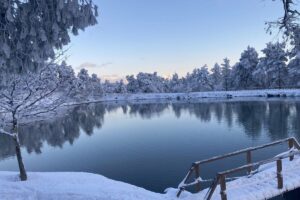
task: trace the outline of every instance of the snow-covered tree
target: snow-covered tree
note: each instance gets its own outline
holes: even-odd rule
[[[83,30],[88,26],[96,24],[97,8],[92,1],[80,0],[22,0],[5,0],[0,2],[0,11],[1,15],[0,22],[0,67],[12,72],[18,72],[26,70],[35,70],[40,66],[44,66],[44,61],[51,59],[55,59],[56,55],[55,51],[62,49],[66,45],[70,43],[70,34],[77,35],[79,30]]]
[[[90,92],[91,85],[90,84],[90,78],[87,70],[83,68],[84,69],[81,69],[77,76],[77,92],[76,90],[77,95],[81,97],[82,98],[86,98],[87,96]]]
[[[147,73],[139,72],[135,79],[133,75],[129,76],[126,77],[128,83],[127,86],[127,90],[128,92],[137,93],[156,93],[165,92],[165,88],[166,86],[164,78],[158,76],[157,72],[151,73]]]
[[[127,90],[126,85],[125,85],[123,80],[118,81],[116,83],[116,87],[114,92],[116,93],[120,93],[123,94],[127,93]]]
[[[162,77],[158,76],[157,72],[152,73],[154,74],[148,73],[143,73],[139,72],[136,78],[139,84],[140,91],[146,93],[157,93],[164,92],[164,80]]]
[[[267,79],[266,66],[265,62],[260,60],[256,68],[252,73],[253,75],[253,79],[255,83],[256,87],[261,88],[267,88],[268,83]]]
[[[169,81],[168,85],[169,85],[168,87],[170,92],[185,92],[184,86],[184,82],[182,78],[179,78],[178,74],[176,72]]]
[[[115,85],[108,80],[105,80],[103,84],[103,87],[104,93],[109,93],[107,94],[111,93],[114,93],[115,89]]]
[[[213,89],[213,88],[210,77],[209,76],[208,66],[206,65],[205,65],[201,67],[198,75],[199,75],[200,91],[208,91]]]
[[[139,86],[138,82],[135,78],[134,75],[128,75],[127,77],[126,75],[127,85],[127,91],[131,93],[138,93],[139,91]]]
[[[20,176],[21,180],[26,180],[27,176],[23,162],[21,152],[19,138],[19,126],[22,124],[41,116],[48,114],[55,113],[56,109],[63,103],[64,103],[73,89],[72,84],[68,85],[68,83],[72,83],[60,72],[64,72],[64,66],[54,64],[50,64],[38,69],[37,73],[28,72],[20,74],[16,73],[7,73],[5,74],[7,78],[1,83],[0,98],[0,109],[1,113],[0,122],[0,134],[5,134],[12,137],[15,145],[15,149],[20,172]]]
[[[285,45],[286,44],[277,42],[278,43],[268,43],[266,48],[261,51],[265,54],[265,56],[261,58],[259,66],[264,68],[265,69],[260,71],[265,71],[266,75],[266,85],[267,87],[276,88],[281,88],[285,86],[287,82],[287,73],[288,73],[286,65],[287,57],[287,55],[284,49],[285,49]]]
[[[230,60],[227,58],[226,57],[223,61],[225,62],[221,64],[222,66],[222,82],[223,90],[228,91],[230,89],[231,75],[231,71]]]
[[[220,65],[217,63],[216,62],[214,66],[211,70],[211,74],[210,77],[212,85],[214,90],[221,90],[222,88],[222,73]]]
[[[91,92],[91,96],[94,98],[101,97],[103,94],[103,89],[101,83],[101,79],[99,78],[98,77],[96,74],[92,74],[90,81],[91,89],[90,88]]]
[[[289,82],[289,86],[294,87],[298,87],[299,89],[300,85],[300,58],[296,57],[290,61],[288,65],[288,70]]]
[[[234,83],[234,88],[237,89],[247,89],[255,87],[254,76],[253,78],[253,73],[257,66],[258,62],[258,55],[257,51],[253,48],[248,46],[246,50],[241,54],[241,59],[240,57],[239,63],[236,64],[232,71],[233,75]]]
[[[212,90],[212,86],[207,65],[202,66],[204,67],[194,69],[192,73],[191,74],[187,74],[186,79],[187,84],[186,87],[189,88],[189,91],[195,92]]]
[[[47,113],[54,112],[58,106],[65,102],[67,97],[72,93],[75,81],[73,70],[64,64],[60,65],[53,64],[50,60],[57,60],[61,55],[56,53],[62,51],[63,47],[70,43],[70,34],[77,35],[79,30],[83,30],[87,27],[96,24],[97,8],[92,1],[78,0],[67,1],[63,0],[12,0],[12,1],[0,1],[0,11],[1,15],[0,22],[0,70],[1,74],[0,87],[0,105],[1,117],[0,133],[8,135],[12,137],[15,143],[16,154],[20,170],[20,176],[21,180],[26,180],[27,176],[22,159],[19,140],[19,135],[18,126],[27,119],[31,119]]]
[[[62,83],[61,86],[63,91],[64,89],[65,88],[70,86],[70,85],[74,87],[75,89],[76,85],[76,81],[77,82],[74,70],[73,70],[72,66],[68,65],[67,64],[64,60],[58,69],[59,71],[59,77]],[[73,90],[73,95],[75,91],[76,90]]]
[[[80,100],[85,99],[98,97],[102,96],[103,92],[101,81],[97,76],[96,74],[92,74],[92,76],[90,77],[87,70],[83,68],[84,69],[81,69],[77,76],[77,86],[76,97],[80,99]]]
[[[292,49],[291,50],[289,53],[290,61],[288,65],[289,75],[289,80],[290,84],[289,85],[293,87],[300,87],[300,28],[299,26],[296,28],[294,28],[294,32],[292,41],[291,42]]]

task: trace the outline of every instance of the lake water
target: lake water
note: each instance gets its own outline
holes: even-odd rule
[[[37,122],[20,128],[22,148],[25,165],[28,171],[81,171],[101,174],[109,178],[126,182],[157,192],[162,192],[168,187],[175,187],[184,177],[192,162],[244,148],[261,144],[292,136],[300,140],[300,98],[265,99],[261,98],[244,101],[230,100],[226,101],[208,100],[200,102],[176,102],[172,103],[164,102],[138,102],[128,104],[124,103],[94,104],[77,106],[73,108],[63,116],[47,121]],[[18,170],[11,138],[4,136],[0,136],[0,170]],[[215,163],[203,166],[201,174],[204,179],[213,178],[216,172],[245,164],[245,155],[243,155]],[[268,158],[288,149],[286,144],[253,153],[254,160]]]

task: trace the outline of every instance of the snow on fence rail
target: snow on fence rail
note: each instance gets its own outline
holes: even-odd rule
[[[220,194],[222,200],[227,200],[226,187],[226,177],[231,174],[242,171],[247,171],[250,178],[254,173],[258,173],[258,170],[253,172],[253,168],[270,163],[275,162],[277,163],[277,173],[278,189],[283,189],[282,166],[282,160],[285,158],[289,158],[290,161],[292,161],[295,155],[300,155],[300,146],[297,140],[293,137],[281,140],[255,147],[245,149],[219,156],[213,157],[209,159],[194,162],[191,167],[187,174],[183,180],[178,186],[179,190],[178,189],[177,197],[179,197],[184,190],[188,187],[192,186],[196,186],[196,191],[201,191],[200,184],[203,181],[200,176],[200,165],[212,162],[241,154],[246,153],[246,157],[247,163],[246,165],[229,170],[218,173],[216,177],[213,181],[212,186],[206,191],[206,195],[204,197],[205,200],[210,200],[212,197],[218,185],[220,184]],[[252,152],[258,150],[287,142],[290,149],[288,153],[285,153],[269,159],[260,161],[252,164]],[[195,171],[195,180],[190,183],[187,182],[191,177]],[[300,176],[299,181],[300,183]]]

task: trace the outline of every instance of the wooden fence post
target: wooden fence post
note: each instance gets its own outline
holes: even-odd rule
[[[278,189],[282,189],[283,188],[283,184],[282,169],[282,160],[280,159],[278,160],[277,161],[277,175]]]
[[[290,150],[294,147],[294,143],[293,138],[290,138],[288,141],[288,145]],[[289,159],[291,162],[294,158],[293,154],[292,157],[291,155]]]
[[[247,161],[247,164],[251,164],[252,162],[252,158],[251,151],[247,151],[247,159],[246,157]],[[250,174],[252,170],[252,166],[251,165],[248,169],[248,174]]]
[[[227,200],[226,187],[226,176],[222,174],[220,177],[220,184],[221,192],[220,190],[221,198],[223,200]]]
[[[199,192],[201,189],[201,185],[199,180],[198,180],[200,177],[200,168],[199,164],[195,164],[194,166],[195,174],[195,178],[197,182],[196,187],[196,192]]]

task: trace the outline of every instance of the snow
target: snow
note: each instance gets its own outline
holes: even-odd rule
[[[67,200],[81,200],[85,199],[100,200],[185,200],[198,200],[203,199],[208,189],[206,189],[196,194],[184,191],[178,199],[176,196],[177,189],[169,188],[166,194],[155,193],[133,185],[109,179],[103,176],[89,173],[77,172],[28,172],[29,177],[28,181],[24,182],[18,181],[18,172],[0,172],[0,199],[11,200],[33,200],[38,199],[51,200],[53,199],[58,200],[62,199]],[[229,200],[260,200],[265,199],[279,195],[283,192],[292,190],[296,188],[300,187],[300,156],[296,155],[293,161],[289,162],[288,158],[283,160],[283,168],[282,172],[283,178],[283,189],[277,190],[276,167],[276,163],[271,163],[261,166],[259,172],[250,177],[242,177],[233,181],[227,182],[227,195]],[[220,189],[218,186],[212,198],[214,200],[220,200]]]
[[[264,90],[250,90],[228,91],[220,91],[200,92],[178,93],[148,93],[128,94],[130,93],[124,94],[106,94],[100,98],[87,100],[85,103],[97,102],[120,101],[134,101],[134,102],[142,100],[167,100],[186,101],[204,99],[208,98],[211,99],[225,99],[238,98],[242,98],[246,99],[250,97],[265,97],[263,98],[272,97],[300,97],[300,89],[268,89]],[[69,105],[73,103],[68,103]],[[79,102],[82,103],[84,102]]]
[[[241,200],[239,199],[248,200],[259,200],[268,199],[279,195],[284,192],[293,190],[300,187],[300,157],[296,156],[292,162],[289,161],[289,158],[283,159],[283,167],[282,171],[283,181],[283,189],[277,189],[277,181],[276,162],[271,163],[263,165],[259,168],[259,173],[255,174],[249,178],[247,176],[226,183],[227,187],[226,194],[227,192],[227,198],[231,200]],[[208,189],[206,189],[197,194],[194,194],[192,198],[188,198],[185,200],[192,200],[196,195],[198,199],[203,199]],[[212,197],[212,200],[220,200],[220,187],[218,186]]]
[[[165,195],[160,194],[148,191],[144,189],[128,184],[108,179],[102,176],[88,173],[74,172],[45,172],[41,173],[35,172],[28,173],[29,177],[28,181],[22,182],[18,180],[18,174],[15,172],[0,172],[0,200],[33,200],[37,199],[50,200],[92,200],[132,200],[136,199],[143,200],[165,199]]]

